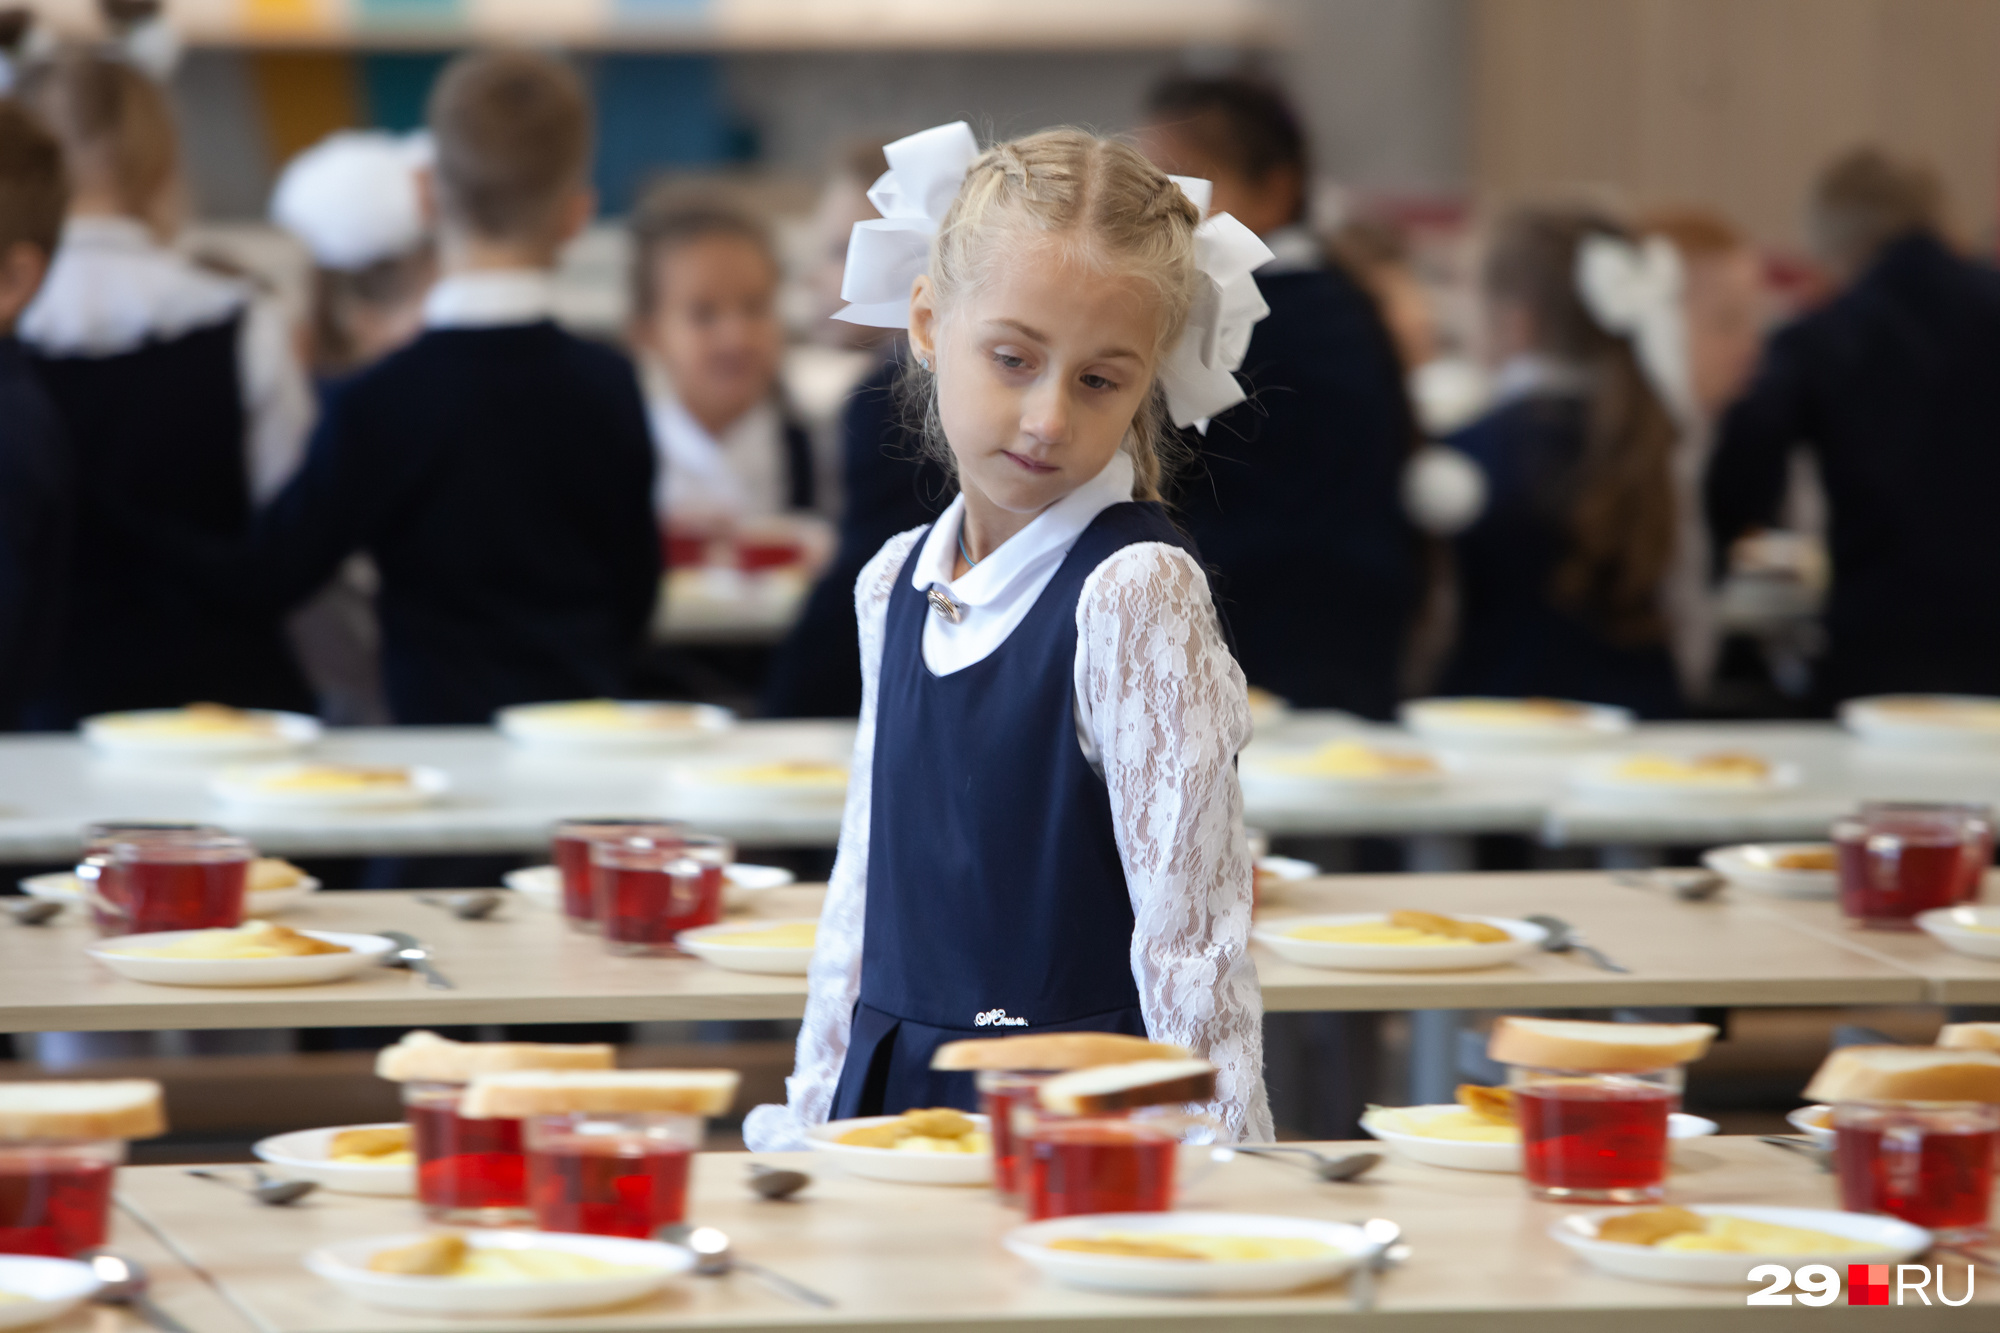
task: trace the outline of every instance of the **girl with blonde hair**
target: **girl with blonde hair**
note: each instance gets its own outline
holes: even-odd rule
[[[855,585],[865,693],[839,852],[821,924],[788,1104],[754,1110],[745,1137],[759,1151],[800,1144],[806,1125],[932,1105],[975,1106],[970,1075],[932,1072],[931,1052],[954,1038],[1057,1030],[1125,1031],[1187,1046],[1219,1067],[1216,1111],[1232,1136],[1266,1140],[1272,1134],[1261,1074],[1261,1005],[1247,953],[1252,880],[1233,759],[1250,734],[1244,678],[1226,644],[1200,560],[1158,501],[1173,425],[1199,422],[1242,399],[1231,373],[1264,307],[1248,275],[1270,252],[1226,214],[1202,219],[1207,183],[1168,178],[1127,144],[1054,129],[980,151],[962,122],[889,144],[889,170],[870,193],[885,217],[856,226],[843,290],[852,322],[910,329],[908,388],[930,448],[956,477],[961,494],[935,523],[888,540]]]

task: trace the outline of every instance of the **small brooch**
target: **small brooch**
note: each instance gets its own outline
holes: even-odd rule
[[[925,594],[933,610],[948,622],[955,624],[962,622],[965,609],[963,605],[956,602],[938,587],[934,586]]]

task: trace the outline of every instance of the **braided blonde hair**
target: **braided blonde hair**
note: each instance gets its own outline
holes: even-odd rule
[[[1062,127],[993,146],[974,160],[932,243],[928,273],[940,312],[977,287],[1006,256],[1003,241],[1025,233],[1057,240],[1067,258],[1102,271],[1141,277],[1155,285],[1161,314],[1155,364],[1173,347],[1186,326],[1197,276],[1194,237],[1200,211],[1175,183],[1129,144]],[[1157,378],[1122,442],[1134,463],[1136,499],[1159,500],[1167,456],[1178,443]],[[902,390],[926,452],[955,476],[955,460],[944,437],[938,408],[935,372],[913,364],[905,368]]]

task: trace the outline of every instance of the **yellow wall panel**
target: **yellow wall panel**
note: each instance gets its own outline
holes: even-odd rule
[[[248,55],[252,77],[264,115],[265,137],[273,167],[282,166],[289,158],[335,130],[356,126],[362,121],[357,71],[350,56],[334,52],[264,51]]]

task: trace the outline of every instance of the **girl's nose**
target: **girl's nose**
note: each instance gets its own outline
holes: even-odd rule
[[[1045,381],[1032,386],[1024,402],[1020,426],[1024,434],[1044,444],[1059,444],[1066,439],[1071,405],[1062,384]]]

